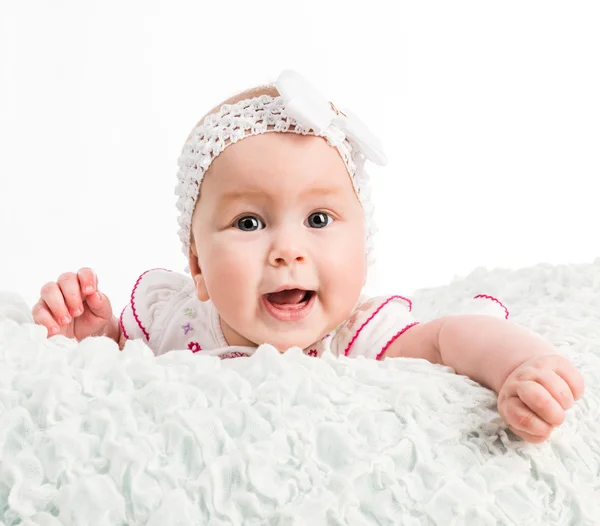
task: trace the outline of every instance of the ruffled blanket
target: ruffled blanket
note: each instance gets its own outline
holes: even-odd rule
[[[501,297],[510,308],[512,320],[532,328],[547,337],[584,372],[587,391],[546,444],[528,445],[507,431],[497,413],[495,394],[447,368],[412,359],[388,359],[383,362],[331,357],[315,359],[293,350],[281,355],[266,345],[252,357],[223,361],[181,350],[156,358],[142,342],[129,342],[123,353],[107,338],[91,338],[79,343],[60,337],[45,339],[45,329],[31,324],[28,308],[17,295],[0,295],[0,523],[4,525],[307,525],[561,525],[600,525],[600,259],[593,264],[556,266],[542,265],[516,271],[478,271],[445,287],[421,291],[413,296],[414,314],[422,320],[461,310],[461,300],[484,290]]]

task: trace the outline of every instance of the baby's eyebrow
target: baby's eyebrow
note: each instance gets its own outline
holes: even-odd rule
[[[249,190],[245,191],[235,191],[227,192],[220,196],[219,201],[222,204],[226,204],[240,200],[263,200],[267,198],[267,194],[261,190]]]
[[[313,187],[301,193],[302,196],[311,197],[316,195],[319,196],[323,196],[340,195],[343,191],[342,189],[336,186],[329,186],[327,187]]]
[[[223,205],[240,200],[250,201],[251,200],[267,200],[273,197],[267,192],[263,190],[251,190],[239,191],[225,192],[219,199],[220,204]],[[344,191],[336,186],[329,186],[327,187],[311,187],[300,193],[299,197],[302,198],[318,196],[326,196],[339,195]]]

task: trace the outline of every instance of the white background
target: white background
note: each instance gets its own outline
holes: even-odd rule
[[[178,1],[0,0],[0,289],[17,291],[32,305],[42,285],[65,271],[91,265],[99,273],[101,286],[119,312],[140,272],[157,266],[181,271],[186,263],[178,245],[174,189],[177,159],[184,140],[199,118],[222,99],[242,89],[274,80],[282,68],[298,69],[338,106],[350,108],[382,136],[391,163],[375,171],[379,225],[378,264],[370,287],[374,291],[409,294],[416,288],[441,285],[480,266],[516,268],[541,262],[562,263],[591,261],[600,254],[598,179],[600,172],[600,2],[509,1],[395,2],[375,0],[353,4],[347,1]]]

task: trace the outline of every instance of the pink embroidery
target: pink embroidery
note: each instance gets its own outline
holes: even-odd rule
[[[313,357],[318,357],[318,351],[315,349],[311,349],[308,351],[304,353],[307,355]]]
[[[241,357],[247,357],[249,356],[242,352],[234,351],[236,352],[227,353],[220,356],[221,359],[229,359]]]
[[[509,319],[509,312],[507,308],[496,298],[495,297],[483,294],[478,294],[472,299],[479,299],[481,298],[488,299],[497,303],[503,308],[506,314],[505,319]]]
[[[123,336],[127,339],[129,339],[129,337],[126,331],[125,327],[123,323],[123,317],[126,307],[124,307],[121,313],[119,318],[119,322]]]
[[[189,333],[187,332],[193,331],[193,328],[189,322],[185,325],[181,326],[181,327],[184,331],[184,335],[186,335]]]
[[[412,327],[419,324],[419,322],[413,322],[405,327],[391,338],[384,346],[378,355],[377,354],[376,360],[380,360],[391,344],[400,336],[405,332]]]
[[[190,342],[188,345],[188,349],[195,353],[202,350],[201,346],[200,345],[198,342]]]
[[[356,340],[359,336],[361,332],[366,326],[381,310],[381,309],[391,301],[395,299],[401,299],[405,301],[409,304],[409,312],[412,311],[412,302],[407,298],[398,295],[394,295],[386,299],[375,311],[361,326],[356,332],[347,346],[344,352],[345,357],[346,355],[347,357],[352,346]]]
[[[135,284],[130,297],[130,303],[132,310],[133,315],[139,327],[148,341],[149,341],[150,337],[149,333],[147,331],[141,322],[137,314],[135,306],[135,293],[144,275],[154,270],[164,270],[168,272],[172,272],[170,270],[161,268],[151,269],[146,271],[140,275]]]

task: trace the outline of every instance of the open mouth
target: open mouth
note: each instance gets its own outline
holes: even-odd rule
[[[266,294],[263,295],[262,299],[267,312],[273,317],[278,320],[287,322],[296,321],[300,321],[309,315],[315,302],[316,295],[315,291],[294,288]]]
[[[286,310],[292,310],[299,309],[307,305],[314,295],[314,291],[298,289],[290,289],[288,290],[283,290],[278,292],[270,293],[264,295],[266,301],[268,302],[276,308]]]

